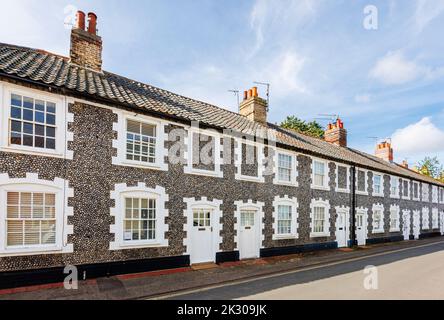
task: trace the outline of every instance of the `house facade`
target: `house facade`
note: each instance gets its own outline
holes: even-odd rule
[[[352,223],[356,223],[356,240],[359,245],[416,239],[444,234],[444,185],[393,162],[393,150],[388,142],[379,144],[375,156],[348,148],[344,124],[339,120],[327,128],[325,141],[285,130],[267,122],[268,103],[259,97],[256,87],[246,92],[238,114],[119,76],[102,70],[102,40],[96,32],[97,17],[90,12],[86,29],[85,14],[79,11],[77,25],[72,29],[70,57],[62,57],[40,50],[0,43],[0,287],[56,281],[64,278],[63,268],[68,265],[76,265],[82,278],[187,266],[198,263],[230,261],[350,246]]]

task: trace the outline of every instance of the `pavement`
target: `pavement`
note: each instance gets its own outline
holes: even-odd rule
[[[291,287],[311,282],[320,281],[330,278],[339,283],[342,279],[334,278],[360,272],[367,265],[387,265],[402,260],[438,253],[444,249],[444,238],[439,237],[417,241],[411,241],[363,247],[354,250],[342,249],[288,256],[267,258],[231,263],[227,263],[209,268],[185,268],[97,279],[80,282],[78,290],[67,290],[63,288],[63,284],[57,284],[0,291],[0,300],[91,300],[156,299],[191,299],[199,300],[252,298],[277,299],[285,293],[272,291],[285,288],[293,291]],[[310,294],[316,296],[317,288]],[[405,272],[412,269],[407,266]]]

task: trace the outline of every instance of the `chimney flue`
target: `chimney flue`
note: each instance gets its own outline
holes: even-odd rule
[[[71,32],[71,38],[70,59],[71,63],[100,72],[102,71],[102,39],[97,34],[97,17],[93,12],[88,13],[88,30],[85,30],[85,13],[81,11],[77,11],[77,21]]]
[[[331,123],[327,126],[327,130],[325,132],[324,137],[325,141],[336,145],[342,147],[347,147],[347,132],[344,128],[344,124],[341,119],[338,118],[336,122],[335,123]]]
[[[85,13],[82,11],[78,11],[76,15],[76,24],[75,28],[83,30],[85,30]]]
[[[97,15],[94,13],[90,12],[89,14],[88,12],[88,31],[90,34],[97,35]]]

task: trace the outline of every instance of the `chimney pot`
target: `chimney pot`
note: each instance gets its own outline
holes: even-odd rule
[[[75,28],[83,30],[85,30],[85,14],[84,12],[79,10],[76,15],[76,24]]]
[[[253,95],[253,91],[251,88],[248,92],[248,98],[251,98]]]
[[[344,126],[343,122],[339,119],[334,123],[330,123],[328,124],[327,129],[324,136],[325,141],[339,146],[342,147],[347,147],[347,132],[344,128]]]
[[[94,13],[90,12],[89,14],[88,12],[88,22],[89,20],[88,28],[88,32],[91,34],[96,35],[97,33],[97,15]]]
[[[252,89],[253,91],[253,95],[252,93],[253,97],[258,97],[258,91],[257,87],[253,87]]]
[[[244,91],[244,101],[248,99],[248,91]]]

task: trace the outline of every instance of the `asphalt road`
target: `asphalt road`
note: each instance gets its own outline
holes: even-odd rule
[[[392,252],[311,268],[301,270],[280,275],[256,279],[246,282],[234,284],[168,297],[168,299],[180,300],[184,299],[195,300],[267,299],[444,299],[444,241],[417,247],[404,249]],[[368,274],[364,274],[364,269],[369,266],[377,266],[377,278],[373,272],[373,285],[377,279],[378,290],[367,290],[364,286],[364,281],[369,279]]]

